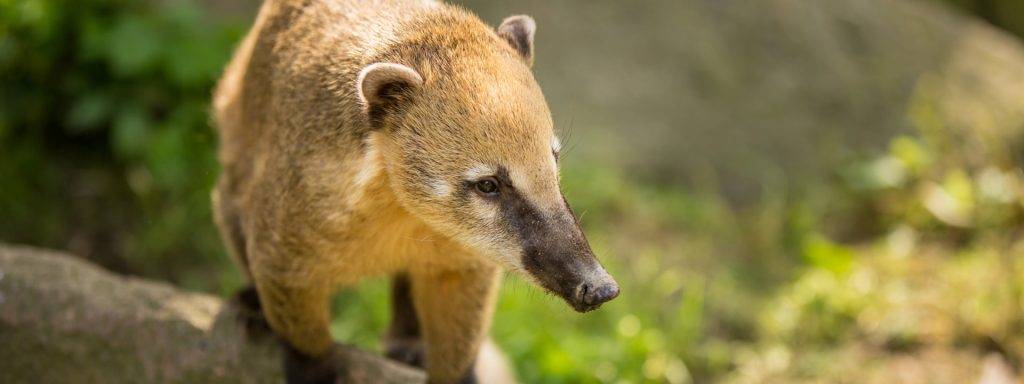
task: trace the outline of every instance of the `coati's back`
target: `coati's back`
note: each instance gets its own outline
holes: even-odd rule
[[[462,11],[428,0],[385,0],[371,1],[349,0],[267,0],[262,6],[253,27],[237,49],[214,93],[214,118],[221,138],[219,158],[231,180],[243,183],[247,178],[236,167],[247,168],[260,162],[260,155],[298,139],[316,140],[307,136],[330,134],[320,128],[329,127],[344,130],[356,129],[361,118],[353,85],[359,68],[363,67],[368,59],[396,40],[403,26],[439,12],[458,13]]]

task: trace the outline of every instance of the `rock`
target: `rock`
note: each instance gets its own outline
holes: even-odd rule
[[[169,382],[174,383],[281,383],[282,378],[278,343],[268,337],[250,341],[237,319],[237,308],[211,295],[185,292],[166,284],[115,275],[85,261],[61,253],[25,247],[0,245],[0,383],[52,382],[105,383]],[[339,363],[349,368],[346,383],[413,383],[426,381],[422,372],[353,348],[340,346],[336,355]]]

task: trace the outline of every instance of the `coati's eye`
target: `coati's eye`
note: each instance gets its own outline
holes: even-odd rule
[[[484,196],[494,196],[498,194],[499,188],[497,180],[492,177],[488,177],[479,180],[474,183],[474,187],[477,192]]]

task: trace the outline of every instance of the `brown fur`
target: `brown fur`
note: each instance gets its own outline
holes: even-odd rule
[[[492,206],[460,192],[467,168],[480,163],[499,163],[512,169],[518,190],[540,211],[571,218],[557,185],[557,166],[550,150],[553,137],[550,113],[527,65],[532,61],[532,19],[529,41],[500,36],[465,10],[428,1],[268,0],[262,7],[254,26],[240,45],[214,94],[215,120],[221,136],[219,157],[224,170],[213,196],[217,221],[230,251],[253,281],[270,327],[299,352],[309,356],[324,356],[330,348],[328,299],[335,290],[369,277],[406,273],[411,283],[412,299],[426,346],[426,368],[432,382],[454,382],[468,371],[487,332],[494,305],[499,266],[522,271],[522,247],[511,232],[496,229],[501,218]],[[399,63],[422,75],[422,87],[394,90],[395,101],[374,114],[372,105],[361,105],[357,75],[372,63]]]

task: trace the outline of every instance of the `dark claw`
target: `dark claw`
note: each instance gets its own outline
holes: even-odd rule
[[[389,359],[400,362],[404,364],[419,368],[424,368],[424,348],[422,342],[418,340],[395,340],[387,342],[385,354]]]
[[[329,353],[322,357],[317,358],[308,356],[285,344],[284,372],[287,384],[334,384],[339,376],[337,367],[336,367],[332,358],[333,354]]]
[[[273,334],[262,312],[262,309],[256,291],[253,287],[247,287],[238,291],[231,300],[237,304],[237,320],[242,325],[245,330],[246,334],[250,339],[257,340],[265,338]]]

